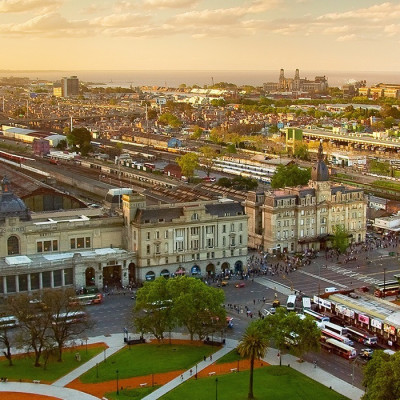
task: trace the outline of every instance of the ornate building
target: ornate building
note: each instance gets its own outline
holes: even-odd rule
[[[45,288],[95,286],[100,287],[126,286],[131,283],[140,283],[145,280],[151,280],[158,276],[172,276],[176,274],[185,274],[193,276],[209,276],[227,270],[241,271],[246,264],[247,246],[247,218],[241,203],[222,198],[216,201],[183,203],[172,205],[146,207],[145,197],[141,195],[124,195],[123,200],[123,216],[109,216],[100,209],[78,209],[36,212],[30,212],[24,202],[13,193],[8,179],[4,178],[1,185],[0,210],[0,296],[20,292],[28,292]]]
[[[365,240],[366,226],[366,211],[367,203],[363,191],[357,188],[336,184],[329,182],[329,173],[325,163],[321,143],[319,149],[318,160],[312,169],[309,185],[267,191],[262,193],[250,192],[245,202],[246,213],[249,217],[249,247],[259,248],[271,253],[282,252],[297,252],[309,248],[319,250],[328,247],[336,226],[341,225],[346,229],[354,242],[360,242]]]

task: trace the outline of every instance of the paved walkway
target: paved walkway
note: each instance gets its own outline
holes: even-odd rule
[[[88,344],[104,342],[108,347],[105,351],[90,360],[50,385],[14,382],[0,383],[0,392],[20,392],[33,393],[51,396],[66,400],[94,400],[98,398],[88,394],[64,387],[88,370],[96,366],[96,364],[101,362],[124,347],[123,333],[106,336],[93,337],[88,340]],[[313,364],[306,362],[299,363],[296,357],[285,354],[282,358],[283,365],[289,365],[296,370],[347,397],[352,400],[359,400],[363,394],[363,391],[334,376],[318,367],[315,368]],[[209,366],[237,346],[237,340],[226,339],[226,345],[212,355],[212,360],[208,359],[199,363],[191,368],[193,374],[190,374],[190,369],[185,372],[180,376],[172,380],[147,396],[142,400],[156,400],[182,383],[193,377],[195,371],[199,372]],[[279,365],[278,351],[270,347],[264,360],[271,365]],[[177,334],[173,334],[173,339],[188,339],[188,335]]]

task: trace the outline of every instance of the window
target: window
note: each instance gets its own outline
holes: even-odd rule
[[[160,244],[156,244],[155,247],[155,252],[156,254],[160,254]]]
[[[225,248],[226,244],[226,238],[227,237],[223,236],[222,240],[222,244]]]
[[[169,261],[167,256],[165,259],[165,264],[168,264]]]
[[[165,243],[164,247],[165,245],[165,253],[168,253],[169,249],[168,247],[168,243]]]
[[[176,241],[175,244],[175,250],[178,251],[183,251],[184,249],[184,245],[183,241]]]
[[[239,243],[241,246],[242,242],[242,235],[239,235]]]
[[[304,210],[301,210],[301,215],[303,216],[305,214]]]
[[[179,263],[180,261],[180,256],[177,256],[176,258],[176,262]]]
[[[209,248],[213,248],[214,246],[214,239],[212,238],[208,238],[207,241],[207,247]]]
[[[146,240],[150,240],[150,232],[146,232]]]
[[[164,233],[164,238],[167,239],[168,239],[168,231],[167,229]]]
[[[281,221],[277,221],[277,227],[281,227]]]
[[[37,253],[46,252],[58,251],[58,241],[56,240],[43,240],[45,241],[41,241],[37,242]]]
[[[198,220],[199,219],[199,215],[197,213],[193,213],[192,216],[192,218],[190,219],[194,220]]]
[[[150,245],[147,245],[146,248],[146,254],[149,255],[150,255]]]
[[[147,259],[147,266],[150,266],[151,264],[151,260],[149,259]]]
[[[211,234],[214,233],[214,226],[210,225],[212,226],[206,226],[206,232],[207,234]]]
[[[9,255],[13,255],[18,254],[20,253],[19,246],[19,240],[17,236],[10,236],[7,241],[8,256]]]
[[[185,232],[184,228],[180,228],[175,230],[175,234],[176,238],[183,238],[184,236],[184,230]]]
[[[199,227],[191,227],[191,235],[199,235]]]
[[[222,233],[226,233],[226,225],[223,225],[222,228]]]
[[[160,232],[159,231],[155,231],[155,236],[154,234],[155,239],[160,239]]]
[[[231,229],[231,232],[234,232],[235,231],[235,227],[233,223],[231,225],[230,231]]]
[[[70,241],[70,247],[71,249],[75,249],[90,248],[91,246],[91,238],[89,237],[84,237],[80,238],[71,238]],[[43,247],[44,250],[42,251],[52,251],[50,250],[45,250],[45,247]],[[54,244],[53,246],[53,251],[56,251],[56,249],[54,249]],[[57,247],[57,251],[58,249],[58,245],[56,245]]]
[[[235,243],[235,239],[233,236],[230,240],[230,246],[235,246],[236,244]]]
[[[191,249],[199,249],[199,240],[197,239],[193,240],[191,242]]]
[[[243,229],[243,225],[241,222],[239,225],[239,231],[242,231]]]

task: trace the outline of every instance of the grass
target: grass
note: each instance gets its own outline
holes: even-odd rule
[[[96,368],[93,368],[80,377],[81,382],[86,383],[93,383],[105,381],[114,380],[116,375],[116,370],[118,370],[120,379],[132,377],[149,375],[153,373],[160,373],[185,369],[188,369],[203,359],[204,355],[209,356],[218,348],[205,345],[198,346],[178,344],[141,344],[125,348],[108,358],[106,362],[100,363],[98,367],[98,379]]]
[[[106,398],[110,400],[138,400],[143,398],[159,388],[159,386],[156,386],[152,387],[133,389],[124,389],[119,391],[119,395],[115,392],[109,392],[105,393],[105,398]]]
[[[282,400],[294,399],[299,400],[343,400],[348,399],[334,391],[288,367],[271,366],[264,368],[254,370],[254,395],[256,399],[261,400],[267,399]],[[215,377],[196,380],[190,380],[159,399],[166,400],[182,400],[186,399],[197,400],[210,400],[218,387],[218,400],[243,400],[247,399],[249,379],[249,371],[237,373],[219,376],[217,385]]]
[[[13,357],[13,366],[8,366],[8,361],[2,358],[0,362],[0,376],[6,377],[10,380],[21,380],[26,381],[39,380],[45,382],[52,382],[60,378],[89,360],[98,354],[102,352],[105,347],[102,344],[97,347],[89,347],[86,354],[86,348],[72,349],[64,350],[62,362],[58,362],[56,356],[50,356],[46,369],[44,367],[44,359],[41,360],[42,367],[34,367],[34,358],[33,354],[20,355]],[[81,360],[79,363],[75,358],[75,354],[80,353]]]
[[[388,181],[381,180],[377,180],[373,182],[372,185],[378,187],[383,187],[392,189],[398,191],[400,191],[400,184]]]
[[[235,348],[228,353],[216,361],[216,364],[220,364],[227,363],[235,362],[239,360],[243,360],[243,359],[236,350]]]

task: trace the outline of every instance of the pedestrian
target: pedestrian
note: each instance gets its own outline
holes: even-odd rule
[[[183,375],[181,375],[181,379],[183,382]]]
[[[204,360],[205,361],[206,361],[206,357],[205,354],[203,358]]]
[[[212,355],[210,355],[209,360],[212,361]]]
[[[192,376],[192,369],[190,369],[190,376]]]

